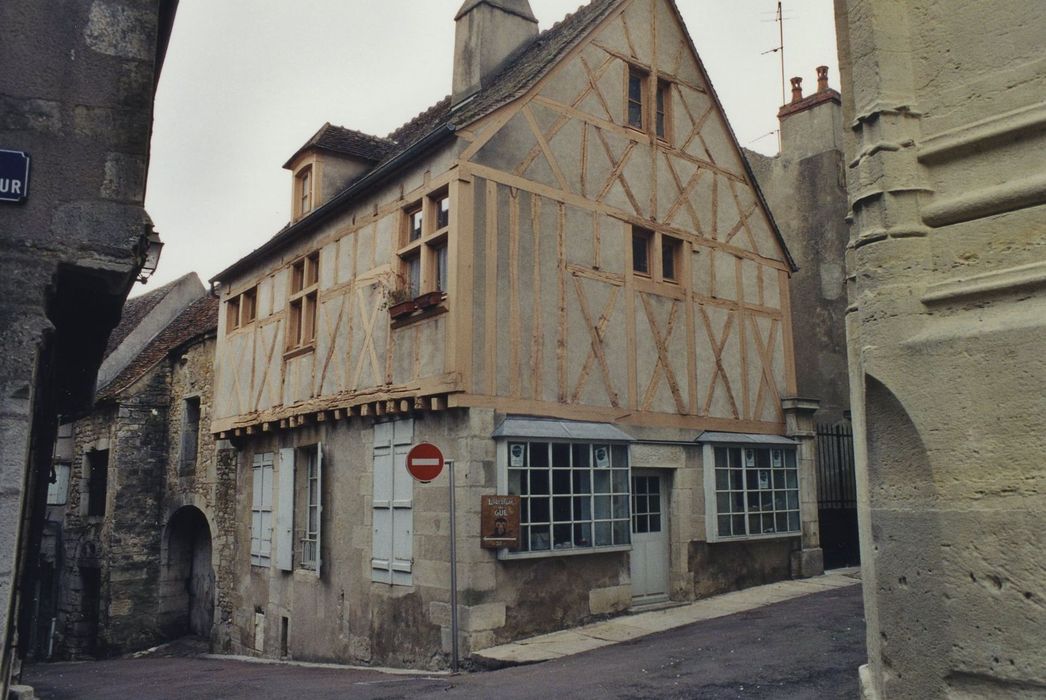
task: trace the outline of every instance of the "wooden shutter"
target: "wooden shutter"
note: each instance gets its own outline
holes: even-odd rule
[[[275,515],[276,525],[275,531],[276,565],[281,570],[290,572],[293,568],[293,531],[294,489],[294,448],[281,448],[278,473],[278,488],[277,495],[278,501]]]
[[[403,420],[376,424],[374,430],[373,477],[373,501],[372,580],[399,585],[410,585],[413,555],[412,480],[405,468],[405,459],[413,438],[413,420]]]

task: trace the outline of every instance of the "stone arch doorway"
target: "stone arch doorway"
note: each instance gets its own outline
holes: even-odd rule
[[[172,515],[165,529],[160,580],[160,616],[161,630],[166,637],[173,638],[191,634],[209,638],[214,618],[214,572],[212,562],[212,547],[210,527],[204,514],[195,506],[183,506]]]

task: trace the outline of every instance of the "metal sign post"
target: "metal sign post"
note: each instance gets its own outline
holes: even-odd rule
[[[458,672],[460,663],[459,654],[459,644],[456,527],[456,515],[454,461],[445,459],[438,447],[428,443],[420,443],[412,448],[408,453],[405,461],[406,467],[411,476],[422,483],[428,483],[438,477],[445,465],[449,473],[449,488],[450,580],[450,594],[452,649],[451,667],[454,672]]]
[[[452,649],[451,667],[454,672],[459,671],[459,647],[457,565],[456,539],[455,476],[453,460],[447,460],[446,464],[448,468],[449,476],[450,559],[450,582],[451,588],[450,595],[451,617]]]

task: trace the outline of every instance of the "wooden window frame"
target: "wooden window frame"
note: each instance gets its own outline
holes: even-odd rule
[[[313,165],[310,163],[299,170],[295,176],[295,192],[296,210],[297,218],[301,218],[315,209],[315,175],[313,171]]]
[[[293,353],[310,350],[315,346],[317,309],[318,301],[320,252],[316,251],[294,261],[290,267],[289,291],[287,306],[287,320],[285,353]]]
[[[674,287],[682,286],[685,275],[684,263],[685,259],[684,253],[685,247],[683,239],[652,229],[636,225],[630,225],[626,227],[629,234],[629,242],[631,246],[631,268],[633,276],[656,283],[672,285]],[[637,269],[635,256],[636,240],[640,237],[645,238],[645,243],[647,270]],[[666,274],[665,252],[670,252],[672,263],[671,274]]]
[[[238,295],[229,299],[226,303],[226,329],[227,333],[237,330],[240,326],[240,296]]]
[[[449,240],[453,207],[449,187],[444,186],[425,195],[403,209],[403,220],[400,249],[396,252],[399,260],[402,296],[416,298],[431,292],[441,292],[445,300],[449,286],[449,280],[441,278],[440,250],[447,249],[449,254]],[[416,236],[415,216],[421,211],[421,234]],[[415,261],[418,267],[416,285],[412,274]],[[449,276],[449,261],[445,273]]]
[[[242,328],[253,322],[257,319],[257,286],[253,286],[241,293],[230,297],[226,303],[226,330],[227,334]]]
[[[647,95],[649,88],[649,80],[650,74],[649,70],[634,64],[626,63],[625,78],[625,103],[624,122],[627,127],[640,131],[646,131],[649,122],[647,114]],[[638,79],[639,83],[639,90],[638,99],[633,96],[632,89],[633,78]],[[638,106],[638,123],[633,122],[632,111],[633,105]]]
[[[654,124],[654,136],[663,143],[671,143],[672,139],[672,104],[671,95],[673,82],[659,76],[656,82]]]

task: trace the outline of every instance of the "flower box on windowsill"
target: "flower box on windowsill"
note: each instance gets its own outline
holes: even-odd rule
[[[394,319],[400,318],[411,314],[417,307],[414,300],[409,300],[397,303],[389,307],[390,316]]]
[[[426,309],[435,306],[441,302],[443,298],[443,293],[439,291],[434,291],[423,294],[415,299],[414,302],[418,309]]]

